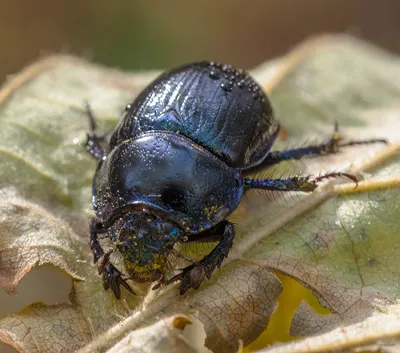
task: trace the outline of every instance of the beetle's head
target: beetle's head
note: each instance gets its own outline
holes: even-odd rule
[[[182,234],[181,228],[171,221],[169,221],[166,215],[160,215],[154,214],[143,208],[140,212],[129,212],[121,214],[115,221],[109,231],[109,236],[115,243],[118,250],[122,255],[124,260],[125,266],[131,278],[139,282],[155,281],[161,278],[165,269],[168,255],[179,238]]]

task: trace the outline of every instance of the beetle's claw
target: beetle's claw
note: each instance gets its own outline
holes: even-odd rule
[[[159,283],[154,286],[153,289],[158,289],[162,285],[167,285],[177,281],[181,281],[180,290],[180,295],[183,295],[187,290],[191,288],[198,289],[203,281],[206,275],[206,270],[204,265],[199,262],[189,266],[185,268],[179,273],[163,283]]]
[[[184,273],[180,288],[180,294],[183,295],[188,289],[193,288],[197,290],[207,275],[205,267],[202,265],[196,265],[188,272]]]
[[[122,276],[121,272],[113,265],[109,263],[104,268],[103,277],[103,281],[104,289],[107,290],[111,288],[114,294],[117,299],[120,299],[121,295],[121,291],[120,287],[121,285],[131,293],[131,294],[136,295],[136,294]]]
[[[183,295],[188,289],[193,288],[197,290],[200,286],[206,276],[206,270],[204,266],[200,263],[199,264],[195,264],[188,267],[183,270],[180,288],[180,295]]]
[[[164,284],[165,286],[165,278],[163,275],[162,277],[152,288],[152,290],[156,290],[163,286]]]

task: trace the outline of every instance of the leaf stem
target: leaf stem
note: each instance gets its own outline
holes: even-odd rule
[[[373,191],[383,189],[400,188],[400,178],[391,178],[393,179],[377,180],[373,180],[363,181],[359,182],[357,188],[354,187],[354,184],[350,183],[345,184],[341,185],[335,185],[334,189],[336,194],[341,195],[369,191]]]

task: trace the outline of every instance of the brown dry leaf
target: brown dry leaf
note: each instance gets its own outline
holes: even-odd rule
[[[191,291],[183,297],[178,296],[176,286],[149,292],[140,305],[139,297],[125,296],[126,301],[115,301],[112,295],[102,289],[101,280],[92,264],[87,239],[88,220],[91,213],[90,190],[95,163],[82,151],[88,124],[81,104],[85,99],[91,103],[103,131],[111,129],[123,108],[153,75],[125,75],[72,58],[56,57],[39,62],[28,68],[0,91],[0,117],[1,207],[8,212],[6,217],[0,216],[0,285],[11,293],[15,292],[15,285],[32,265],[47,262],[60,267],[75,278],[71,304],[65,304],[80,324],[74,327],[76,347],[89,343],[81,352],[92,352],[108,347],[128,332],[171,313],[193,313],[205,324],[207,346],[218,352],[234,352],[239,346],[239,338],[246,346],[266,328],[282,286],[270,270],[280,271],[294,277],[313,291],[323,304],[330,307],[333,314],[323,318],[302,309],[294,317],[292,330],[297,335],[306,335],[365,321],[377,312],[377,302],[386,310],[398,299],[400,272],[396,260],[399,254],[399,188],[400,167],[399,145],[389,146],[381,156],[373,157],[382,146],[362,146],[345,150],[338,155],[288,164],[275,171],[275,175],[298,172],[313,173],[345,169],[354,161],[353,171],[366,180],[354,194],[352,187],[332,189],[331,184],[310,196],[294,195],[278,202],[267,200],[265,195],[251,195],[249,202],[242,205],[232,220],[241,219],[240,233],[228,262],[198,291]],[[279,142],[273,147],[279,149],[329,137],[335,119],[339,121],[343,134],[352,139],[383,137],[393,142],[399,140],[400,106],[396,101],[400,91],[400,62],[398,58],[376,50],[352,39],[340,38],[335,40],[322,40],[306,44],[288,57],[255,71],[255,75],[271,93],[271,100],[279,118],[287,130],[288,142]],[[57,310],[57,306],[33,307],[0,321],[0,339],[27,352],[44,351],[61,352],[63,340],[71,329],[71,319],[59,322],[57,317],[45,316],[49,311]],[[58,328],[48,341],[35,339],[44,335],[37,324],[44,318]],[[8,324],[18,319],[26,326],[34,346],[24,345],[26,333]],[[91,343],[88,331],[95,336]]]

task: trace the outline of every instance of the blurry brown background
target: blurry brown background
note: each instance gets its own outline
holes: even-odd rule
[[[329,32],[346,32],[376,43],[395,52],[400,52],[400,0],[270,0],[246,1],[242,0],[174,1],[134,1],[68,0],[48,0],[36,1],[10,0],[0,2],[0,83],[8,75],[16,72],[42,54],[64,52],[91,57],[97,62],[126,69],[164,68],[195,60],[210,59],[230,63],[240,67],[249,68],[271,58],[283,54],[297,43],[312,35]]]

